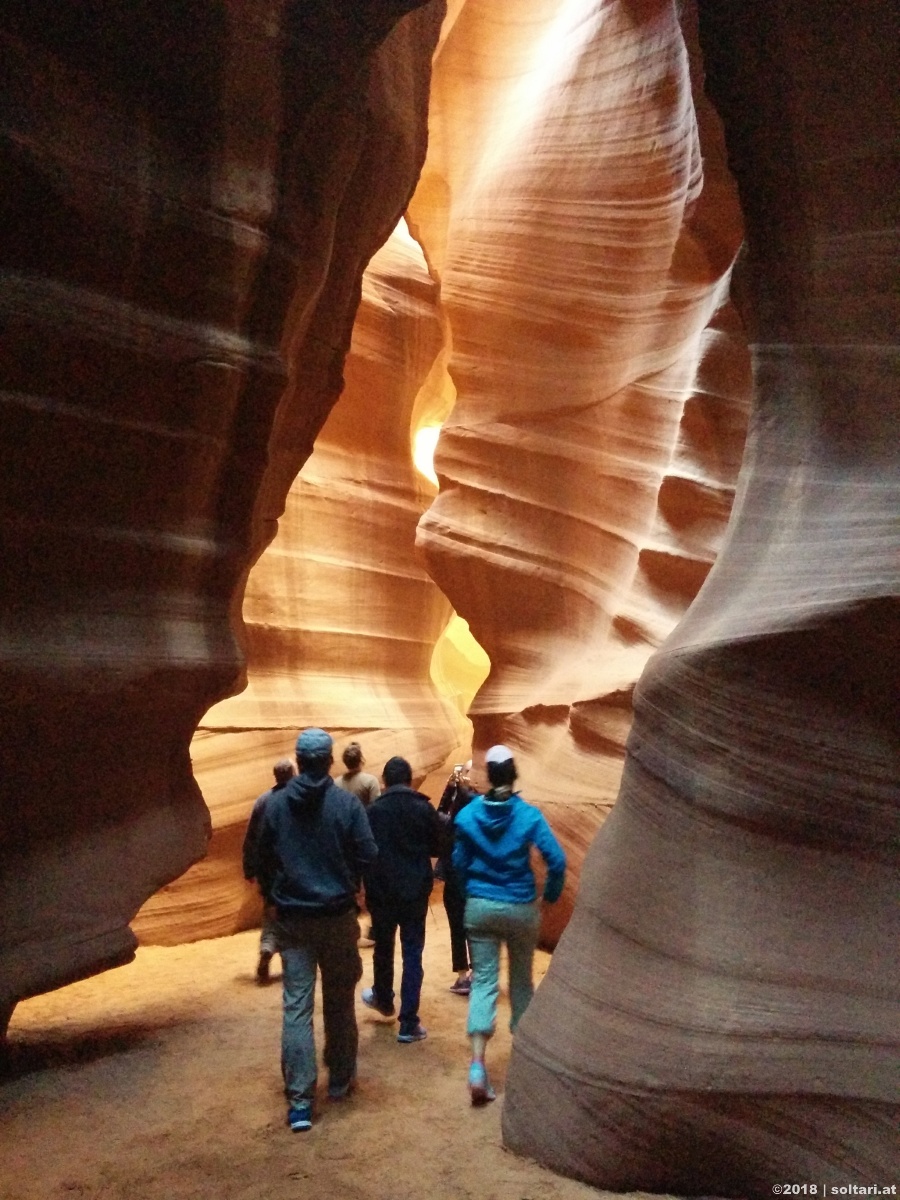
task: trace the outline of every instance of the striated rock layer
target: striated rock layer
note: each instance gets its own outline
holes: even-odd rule
[[[420,524],[419,541],[430,571],[490,657],[491,673],[470,711],[479,747],[501,740],[515,748],[525,795],[539,802],[569,852],[570,874],[563,901],[545,914],[544,939],[554,943],[570,913],[583,855],[619,789],[635,682],[654,648],[670,633],[705,579],[725,528],[743,447],[751,379],[744,335],[727,299],[728,278],[743,228],[717,122],[701,95],[694,105],[689,54],[671,5],[526,0],[505,6],[470,0],[451,9],[435,64],[428,157],[410,209],[414,228],[440,277],[449,335],[448,371],[458,395],[434,459],[442,491]]]
[[[898,1120],[898,773],[897,681],[900,676],[900,482],[897,365],[897,226],[885,180],[897,153],[896,6],[881,0],[865,5],[700,2],[701,27],[711,94],[721,113],[749,230],[741,295],[753,333],[757,396],[736,508],[726,545],[696,603],[640,679],[621,794],[587,859],[579,901],[543,986],[518,1031],[502,1119],[509,1146],[602,1188],[749,1197],[770,1197],[777,1183],[796,1181],[831,1187],[887,1185],[896,1177]]]
[[[9,2],[0,17],[3,72],[0,87],[0,350],[4,420],[0,505],[4,575],[0,620],[3,734],[0,740],[0,1030],[14,1000],[129,958],[135,941],[127,923],[145,897],[205,853],[209,818],[192,775],[188,749],[192,732],[209,704],[240,686],[243,661],[234,637],[246,572],[273,532],[286,492],[338,392],[363,267],[394,227],[417,177],[424,151],[428,79],[443,6],[407,0],[366,0],[344,10],[322,3],[243,6],[208,0],[177,8]]]
[[[311,723],[329,729],[335,737],[337,770],[342,743],[357,737],[376,775],[389,756],[400,753],[411,762],[417,781],[441,766],[471,732],[461,713],[441,699],[430,677],[431,654],[450,615],[450,606],[414,556],[416,524],[436,489],[412,466],[411,421],[416,397],[443,343],[433,283],[420,250],[402,222],[385,247],[374,256],[363,278],[362,297],[344,370],[345,386],[289,494],[276,538],[250,573],[243,608],[248,679],[244,692],[213,707],[202,720],[192,746],[195,773],[210,809],[213,831],[209,856],[148,901],[132,925],[142,942],[177,942],[232,932],[257,918],[258,904],[241,874],[240,846],[253,798],[270,784],[272,763],[292,751],[297,729]]]

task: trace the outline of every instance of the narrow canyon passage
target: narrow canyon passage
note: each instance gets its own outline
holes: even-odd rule
[[[896,0],[779,3],[774,0],[197,0],[183,5],[5,0],[0,22],[0,1034],[12,1020],[12,1076],[0,1086],[0,1192],[9,1197],[325,1196],[562,1198],[589,1194],[528,1162],[607,1188],[759,1200],[814,1179],[830,1198],[898,1180],[898,935],[900,592],[900,390],[898,382]],[[324,1116],[304,1149],[287,1136],[278,1070],[278,992],[252,983],[259,891],[242,877],[240,847],[253,800],[305,726],[361,742],[371,771],[399,752],[432,798],[455,763],[502,742],[568,855],[567,885],[541,930],[554,959],[514,1041],[499,1038],[501,1102],[475,1116],[465,1101],[463,1016],[434,923],[422,1045],[404,1048],[367,1013],[359,1101]],[[433,444],[427,472],[414,453],[424,430]]]
[[[357,1095],[339,1106],[324,1099],[324,1073],[320,1080],[320,1118],[309,1135],[298,1137],[286,1127],[279,1069],[281,994],[276,958],[271,986],[259,988],[254,981],[258,935],[256,931],[174,947],[141,947],[133,964],[21,1003],[10,1027],[11,1078],[0,1084],[0,1199],[5,1200],[207,1200],[295,1200],[300,1196],[326,1200],[462,1200],[468,1196],[494,1200],[587,1200],[604,1194],[556,1175],[501,1149],[500,1119],[510,1042],[507,999],[501,997],[500,1026],[489,1052],[501,1099],[484,1109],[471,1109],[466,1086],[465,1000],[448,992],[451,981],[449,935],[439,889],[434,890],[428,919],[422,1013],[430,1037],[419,1045],[398,1046],[395,1023],[383,1021],[359,1004],[360,1080]],[[363,986],[371,983],[371,950],[363,950]],[[536,976],[543,977],[550,956],[538,951]],[[317,996],[317,1040],[322,1046],[321,1005]]]

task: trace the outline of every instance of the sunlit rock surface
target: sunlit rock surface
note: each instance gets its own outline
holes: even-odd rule
[[[335,738],[336,771],[340,770],[340,750],[351,737],[361,741],[370,768],[377,776],[388,757],[399,753],[410,761],[417,781],[439,768],[472,735],[461,711],[440,697],[429,672],[434,648],[451,615],[450,606],[415,556],[415,526],[436,490],[413,466],[411,421],[416,399],[442,344],[436,285],[430,278],[421,251],[402,224],[368,267],[344,372],[345,386],[288,496],[278,534],[249,576],[243,611],[249,682],[242,694],[219,703],[205,715],[192,745],[195,773],[212,814],[211,855],[149,901],[133,925],[141,941],[174,942],[235,931],[257,915],[257,904],[240,871],[240,844],[254,797],[270,785],[274,760],[292,752],[298,728],[311,724],[327,728]]]
[[[744,334],[727,300],[728,275],[743,234],[735,192],[728,176],[718,122],[700,93],[695,114],[689,58],[671,4],[523,2],[504,6],[471,1],[451,8],[435,64],[428,157],[411,208],[412,223],[441,282],[449,333],[447,388],[458,393],[435,455],[442,491],[420,525],[419,543],[431,572],[491,659],[491,674],[471,710],[479,747],[501,740],[515,749],[525,796],[540,803],[569,852],[570,875],[563,901],[545,915],[544,938],[553,943],[569,915],[583,855],[619,788],[635,683],[651,653],[671,631],[704,581],[724,533],[743,447],[751,378]]]
[[[423,157],[430,60],[444,6],[403,0],[358,2],[350,16],[326,4],[237,6],[206,0],[184,6],[57,5],[45,0],[9,0],[0,13],[0,361],[4,431],[0,459],[3,581],[0,615],[3,733],[0,739],[0,1029],[14,1000],[128,958],[135,942],[127,923],[146,896],[205,854],[209,819],[189,763],[190,737],[208,705],[241,686],[242,660],[234,637],[246,572],[275,529],[285,495],[338,393],[364,264],[390,234],[412,190]]]
[[[503,1115],[507,1144],[601,1188],[763,1198],[791,1180],[838,1190],[885,1185],[898,1174],[898,1040],[898,680],[900,676],[900,482],[897,365],[897,216],[888,203],[890,164],[897,164],[896,5],[733,4],[701,0],[701,23],[710,91],[723,117],[748,226],[748,254],[739,288],[753,337],[757,395],[733,524],[702,594],[640,680],[621,794],[586,863],[579,900],[543,986],[517,1032]]]

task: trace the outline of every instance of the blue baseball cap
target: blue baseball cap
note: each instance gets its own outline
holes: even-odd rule
[[[311,727],[301,731],[296,740],[296,754],[301,757],[308,758],[321,758],[331,754],[333,746],[333,739],[327,732],[319,728]]]

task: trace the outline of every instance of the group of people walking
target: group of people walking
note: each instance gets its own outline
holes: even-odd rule
[[[255,803],[244,844],[244,875],[259,883],[266,905],[257,977],[266,981],[273,952],[281,954],[283,989],[282,1066],[291,1130],[311,1129],[317,1076],[313,1008],[316,973],[321,973],[328,1094],[333,1101],[347,1097],[356,1083],[358,1039],[354,991],[362,976],[358,921],[360,889],[364,886],[373,942],[373,986],[362,989],[361,1002],[386,1017],[399,1016],[398,1043],[410,1044],[428,1037],[419,1015],[426,919],[437,859],[451,934],[452,966],[458,977],[450,990],[469,999],[467,1029],[473,1051],[467,1080],[473,1105],[494,1100],[485,1062],[486,1046],[496,1027],[500,946],[507,945],[513,1032],[533,993],[532,967],[540,914],[530,856],[534,845],[547,866],[542,900],[555,903],[563,889],[566,857],[540,811],[517,795],[515,759],[507,746],[494,746],[484,757],[490,788],[482,795],[472,794],[465,767],[456,768],[437,808],[412,785],[412,766],[398,755],[387,760],[382,773],[384,788],[362,769],[364,762],[358,742],[344,750],[346,773],[332,780],[333,740],[325,730],[303,729],[296,741],[297,775],[289,759],[275,764],[275,786]],[[398,1015],[394,986],[394,950],[398,930],[402,957]]]

